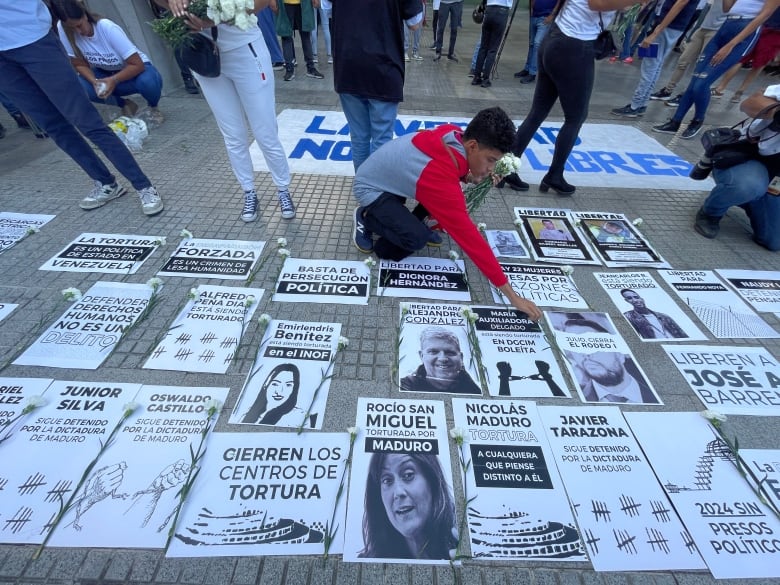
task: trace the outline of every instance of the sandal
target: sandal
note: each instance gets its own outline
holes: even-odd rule
[[[711,93],[711,97],[718,98],[723,97],[724,93],[715,88],[711,88],[710,93]]]
[[[739,103],[742,99],[743,91],[739,90],[734,93],[734,94],[731,99],[731,103]]]

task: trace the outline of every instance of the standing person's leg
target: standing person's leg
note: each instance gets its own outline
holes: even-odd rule
[[[313,27],[310,34],[310,41],[312,48],[313,63],[318,63],[318,20],[319,8],[313,8]]]
[[[640,68],[640,80],[636,88],[631,101],[630,106],[632,110],[643,110],[647,105],[649,101],[655,85],[661,74],[665,60],[672,51],[674,45],[681,34],[681,31],[667,28],[657,36],[656,41],[658,48],[658,54],[656,58],[643,58]]]
[[[452,4],[448,3],[441,3],[439,10],[436,33],[436,44],[435,48],[436,54],[433,60],[439,60],[441,57],[444,34],[447,24],[448,19],[450,15],[450,11]]]
[[[455,54],[455,46],[458,32],[458,28],[462,25],[462,16],[464,1],[461,0],[450,5],[450,35],[448,51],[447,55],[448,59],[458,62],[458,60]]]
[[[325,9],[321,7],[319,8],[320,20],[320,25],[323,32],[327,56],[328,58],[328,63],[332,63],[332,49],[330,27],[331,9]],[[417,35],[417,45],[419,45],[419,32]]]
[[[481,35],[480,37],[475,45],[470,66],[470,71],[469,75],[471,76],[476,75],[476,64],[481,47]]]
[[[490,76],[489,71],[485,72],[485,64],[489,47],[490,39],[494,22],[491,13],[486,10],[481,29],[481,36],[478,44],[479,48],[474,66],[474,76],[471,83],[473,85],[479,85],[484,80],[489,80]]]
[[[371,141],[369,155],[374,152],[380,147],[393,139],[396,119],[397,119],[398,103],[375,99],[369,99],[368,101]]]
[[[732,66],[728,71],[724,74],[719,83],[712,91],[713,97],[720,97],[722,96],[731,80],[738,74],[742,67],[742,62],[740,61]]]
[[[493,6],[491,17],[491,26],[487,42],[488,46],[483,71],[483,77],[485,81],[489,82],[499,47],[505,30],[509,12],[507,8],[497,6]],[[487,10],[486,12],[486,20],[487,18]],[[483,88],[485,82],[483,80]]]
[[[536,62],[535,64],[538,54],[538,48],[535,42],[537,28],[539,20],[538,18],[530,16],[529,18],[528,49],[525,64],[522,70],[514,76],[519,78],[531,74],[531,68],[533,68],[535,73],[537,69]],[[533,67],[530,63],[534,62]]]
[[[266,7],[257,14],[259,26],[263,35],[264,40],[269,51],[271,58],[273,64],[281,63],[285,60],[276,32],[274,21],[273,13],[270,7]]]
[[[356,172],[360,166],[368,157],[370,153],[371,141],[371,132],[370,109],[368,100],[356,95],[341,93],[339,96],[342,107],[349,126],[353,166]]]
[[[686,47],[678,60],[677,65],[672,76],[666,86],[670,93],[673,91],[691,64],[695,62],[705,46],[709,42],[716,32],[715,30],[699,29],[692,36],[689,42],[686,43]]]
[[[419,53],[422,32],[422,28],[421,26],[413,31],[412,36],[412,59],[416,61],[423,60]]]

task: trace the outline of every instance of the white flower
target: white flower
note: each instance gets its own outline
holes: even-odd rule
[[[207,412],[209,417],[213,415],[216,412],[220,410],[222,406],[222,402],[216,399],[211,399],[203,405]]]
[[[457,251],[454,250],[450,250],[448,255],[451,260],[453,261],[457,261],[460,257]]]
[[[359,429],[358,428],[353,426],[354,427],[349,427],[346,429],[350,436],[351,437],[356,437],[359,431]]]
[[[132,401],[127,402],[122,408],[125,417],[127,417],[131,414],[140,406],[138,402]]]
[[[26,235],[31,235],[39,232],[41,230],[36,226],[28,226],[26,231]]]
[[[287,246],[287,242],[286,238],[282,237],[281,237],[277,239],[277,243],[278,247],[283,248]]]
[[[563,273],[568,276],[572,274],[573,274],[574,270],[572,266],[570,265],[564,265],[560,266],[560,268]]]
[[[279,248],[277,251],[277,253],[281,256],[285,258],[290,256],[290,252],[288,249],[284,248]]]
[[[509,174],[518,172],[521,166],[521,159],[510,153],[506,153],[497,162],[494,169],[494,174],[504,177]]]
[[[476,323],[480,318],[478,314],[472,311],[469,311],[469,313],[467,316],[468,321],[471,323]]]
[[[522,219],[518,218],[514,220],[513,223],[516,227],[521,227],[523,226],[523,222]]]
[[[452,427],[449,432],[450,437],[459,445],[462,445],[465,437],[465,432],[462,428],[458,427]]]
[[[485,223],[481,222],[477,224],[477,227],[480,232],[484,232],[485,231],[487,227]]]
[[[642,225],[643,224],[643,220],[641,217],[633,220],[632,223],[633,225],[638,227]]]
[[[27,414],[31,412],[37,408],[46,404],[47,402],[43,396],[39,395],[35,395],[30,397],[29,397],[22,411],[22,414]]]
[[[265,313],[262,313],[258,318],[258,322],[259,322],[261,326],[266,326],[271,322],[272,318],[269,314]]]
[[[189,239],[193,238],[193,234],[188,230],[189,229],[183,228],[180,233],[180,237],[184,238]]]
[[[343,336],[339,336],[338,341],[338,350],[342,350],[349,346],[349,340],[348,338]]]
[[[152,277],[145,283],[155,292],[157,292],[160,287],[162,286],[163,282],[160,278],[156,277]]]
[[[191,299],[195,299],[199,297],[199,292],[197,288],[193,286],[188,293],[188,298]]]
[[[714,423],[721,423],[727,421],[727,416],[723,414],[716,411],[710,410],[701,411],[701,415],[706,419]]]
[[[80,290],[74,287],[70,287],[62,290],[62,294],[65,300],[72,301],[77,301],[82,298],[82,294]]]
[[[246,299],[245,300],[245,307],[249,308],[250,307],[256,302],[256,298],[252,295],[248,295]]]
[[[164,237],[160,237],[155,240],[155,244],[158,246],[166,245],[167,243],[167,238],[163,236]]]
[[[373,257],[369,257],[364,260],[364,264],[368,267],[371,268],[375,266],[376,266],[376,261]]]

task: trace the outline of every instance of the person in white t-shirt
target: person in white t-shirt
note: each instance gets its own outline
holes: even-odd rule
[[[121,108],[123,115],[134,116],[138,110],[138,105],[132,100],[124,97],[133,94],[141,94],[148,103],[150,110],[145,118],[157,125],[164,120],[158,108],[162,90],[162,77],[146,55],[139,51],[120,26],[110,20],[91,13],[77,0],[53,0],[51,4],[55,15],[60,21],[57,26],[59,37],[79,76],[83,87],[93,102],[114,104]]]

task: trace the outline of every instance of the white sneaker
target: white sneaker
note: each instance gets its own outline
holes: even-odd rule
[[[414,52],[412,56],[412,60],[417,61],[422,61],[424,60],[422,56],[421,56],[416,52]]]
[[[313,62],[314,64],[318,64],[318,58],[315,54],[315,56],[313,56]]]
[[[257,210],[258,202],[256,190],[252,189],[244,192],[244,205],[241,216],[242,221],[247,222],[254,222],[257,218]]]
[[[150,216],[154,215],[160,212],[164,209],[164,205],[162,199],[153,185],[137,191],[142,205],[142,210],[145,215]]]
[[[121,196],[126,193],[126,189],[118,184],[116,181],[112,184],[103,185],[99,181],[95,181],[95,186],[92,190],[79,204],[80,208],[86,210],[92,210],[103,206],[108,202]]]
[[[407,63],[408,62],[410,61],[410,57],[408,53],[405,53],[404,55],[404,59]]]
[[[332,56],[329,55],[327,59],[327,63],[330,64],[334,63],[333,62],[333,60]]]
[[[291,219],[295,217],[296,211],[292,198],[287,188],[283,188],[278,190],[277,194],[282,218],[287,219]]]

